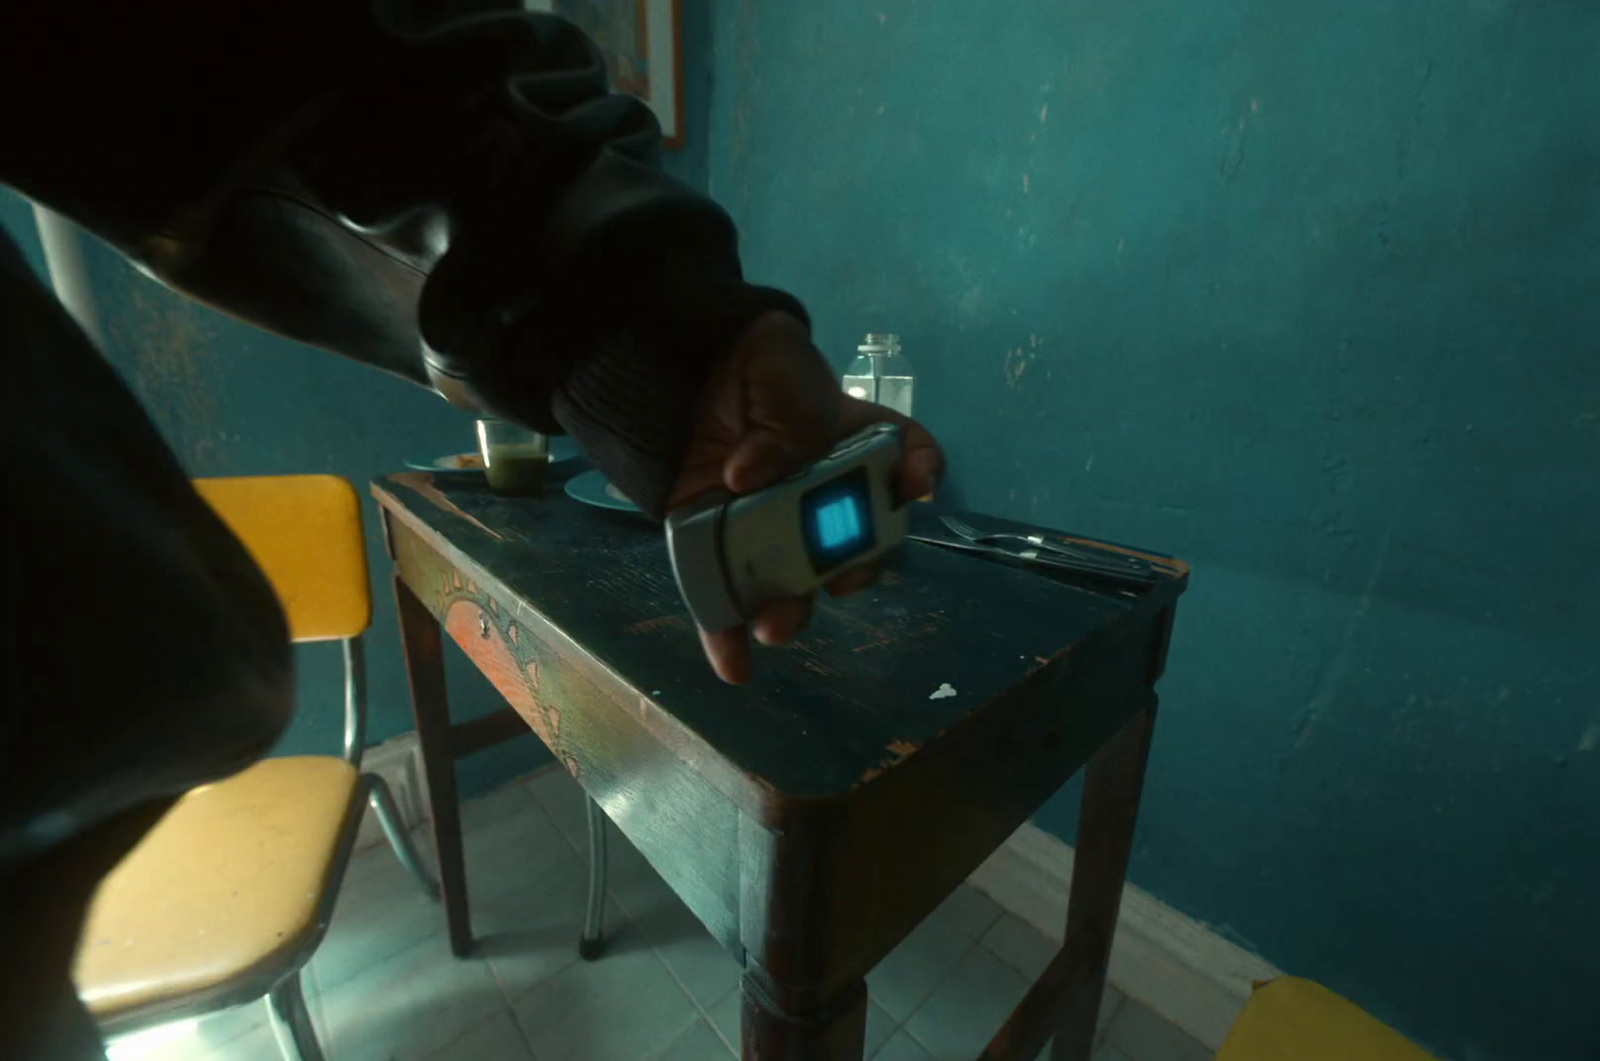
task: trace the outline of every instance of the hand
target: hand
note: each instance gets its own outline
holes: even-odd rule
[[[889,409],[846,396],[801,322],[785,313],[769,313],[758,319],[742,334],[732,353],[708,380],[682,469],[666,504],[668,512],[715,488],[743,494],[766,487],[826,454],[836,441],[874,422],[894,422],[902,427],[905,454],[898,484],[901,498],[919,498],[932,491],[943,469],[943,456],[932,436],[915,421]],[[743,626],[717,633],[700,632],[705,654],[719,678],[737,685],[749,678],[749,633],[766,646],[789,642],[808,621],[813,601],[805,596],[771,602],[754,619],[749,630]],[[825,587],[833,596],[853,592],[869,585],[877,572],[869,567],[845,571]]]

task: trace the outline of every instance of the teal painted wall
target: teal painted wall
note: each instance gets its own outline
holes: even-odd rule
[[[1588,2],[945,0],[716,0],[710,190],[737,215],[752,276],[793,289],[813,310],[821,344],[841,364],[862,331],[897,330],[920,373],[919,411],[950,449],[953,496],[976,508],[1168,549],[1196,568],[1177,626],[1132,872],[1137,883],[1295,972],[1318,978],[1449,1057],[1600,1058],[1600,696],[1598,688],[1600,489],[1600,7]],[[1041,811],[1040,825],[1071,838],[1075,788]]]

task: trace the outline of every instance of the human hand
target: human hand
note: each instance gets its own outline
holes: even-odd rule
[[[933,437],[915,421],[887,408],[846,396],[800,320],[776,311],[758,318],[741,336],[729,358],[708,378],[680,474],[666,502],[668,513],[712,489],[744,494],[768,486],[828,453],[837,441],[877,421],[901,425],[904,454],[897,485],[902,498],[920,498],[933,490],[943,469],[943,455]],[[813,602],[809,596],[775,601],[764,607],[750,625],[715,633],[700,631],[704,652],[719,678],[735,685],[748,679],[750,665],[749,634],[765,645],[784,644],[797,635],[810,617]],[[866,587],[876,575],[875,569],[864,567],[847,570],[825,586],[829,594],[842,595]]]

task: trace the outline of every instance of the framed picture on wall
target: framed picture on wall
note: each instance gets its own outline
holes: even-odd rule
[[[523,0],[526,10],[558,14],[574,23],[599,45],[614,90],[639,96],[651,107],[661,126],[666,147],[682,146],[681,94],[679,40],[679,0]]]

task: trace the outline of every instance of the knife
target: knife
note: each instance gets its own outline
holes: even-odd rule
[[[1153,572],[1139,572],[1089,559],[1081,559],[1037,549],[1012,549],[1000,546],[913,533],[907,535],[908,539],[955,551],[1046,569],[1065,575],[1075,575],[1125,588],[1146,589],[1158,580]]]
[[[1148,579],[1153,573],[1153,566],[1146,559],[1108,551],[1086,548],[1051,539],[1041,534],[1029,534],[1007,531],[983,531],[952,515],[944,515],[939,518],[946,527],[961,538],[975,545],[988,545],[1005,548],[1000,543],[1011,542],[1024,543],[1054,555],[1069,558],[1089,564],[1138,575]]]

